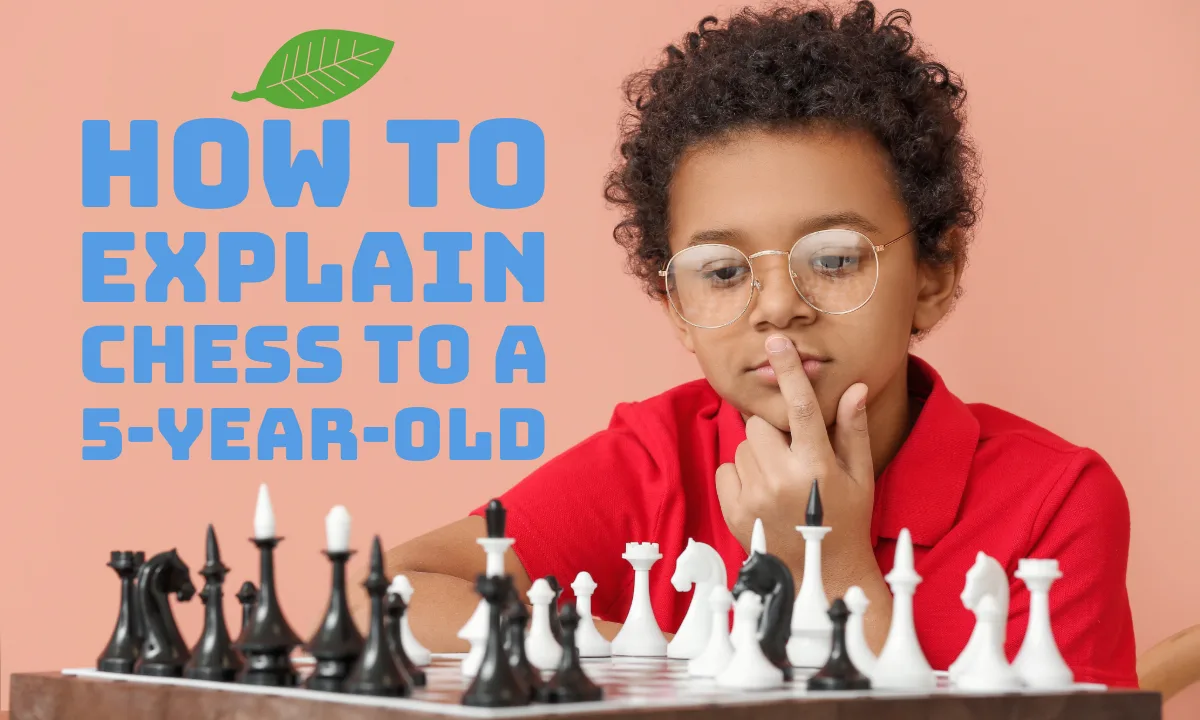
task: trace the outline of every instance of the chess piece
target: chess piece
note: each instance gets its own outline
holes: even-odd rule
[[[807,686],[810,691],[849,690],[865,690],[871,687],[870,680],[854,666],[846,647],[846,626],[850,613],[843,599],[839,598],[833,603],[829,612],[832,628],[831,653],[827,662],[816,674],[809,678]]]
[[[241,627],[238,638],[233,642],[236,649],[247,635],[253,617],[254,607],[257,600],[257,590],[253,582],[249,581],[245,581],[240,588],[236,596],[242,610],[241,619]]]
[[[1030,593],[1029,620],[1022,644],[1013,662],[1013,666],[1026,686],[1037,689],[1058,689],[1070,687],[1074,682],[1074,675],[1063,659],[1052,631],[1049,601],[1050,586],[1057,580],[1062,577],[1057,559],[1019,559],[1016,577],[1024,582]]]
[[[112,551],[107,566],[113,569],[119,578],[121,587],[118,618],[113,632],[107,645],[97,661],[97,669],[104,672],[132,674],[140,655],[142,639],[139,614],[136,603],[136,590],[135,579],[139,569],[145,561],[144,552],[120,551]]]
[[[905,527],[900,532],[896,548],[893,568],[885,578],[891,588],[893,596],[893,611],[889,633],[871,676],[873,688],[883,690],[901,690],[930,691],[936,687],[936,679],[917,638],[913,613],[913,597],[916,588],[923,578],[915,572],[911,534]]]
[[[259,587],[249,630],[237,645],[246,661],[245,667],[239,677],[241,683],[261,686],[294,687],[299,679],[291,659],[292,651],[303,642],[287,622],[277,598],[274,567],[274,552],[283,537],[277,537],[275,518],[267,486],[260,485],[254,520],[254,536],[251,540],[259,551],[260,567]]]
[[[864,624],[864,617],[869,601],[864,591],[858,586],[852,586],[845,592],[844,601],[850,613],[847,623],[845,632],[847,653],[855,667],[866,677],[870,678],[877,660],[865,637]]]
[[[385,617],[384,600],[389,584],[384,572],[380,536],[375,536],[372,544],[369,573],[364,585],[370,597],[371,609],[369,628],[363,650],[343,685],[344,692],[351,694],[390,697],[407,697],[412,693],[412,687],[389,645],[384,624]]]
[[[603,697],[603,690],[589,679],[581,666],[579,653],[576,644],[576,634],[580,619],[574,603],[567,603],[560,617],[563,630],[563,653],[559,664],[554,674],[541,690],[538,697],[544,703],[567,703],[600,701]]]
[[[184,676],[190,679],[224,682],[232,682],[243,667],[242,659],[233,647],[226,623],[223,607],[223,584],[229,569],[221,563],[219,547],[212,524],[207,526],[206,543],[206,563],[198,573],[205,578],[205,585],[199,594],[205,608],[205,615],[202,633],[192,652],[192,656],[184,671]]]
[[[756,552],[764,554],[768,552],[765,535],[765,529],[761,518],[756,518],[753,527],[750,546],[750,555]]]
[[[169,595],[173,593],[180,602],[189,601],[195,593],[188,566],[180,559],[176,551],[172,549],[158,554],[140,566],[136,582],[137,594],[136,606],[141,618],[138,624],[143,640],[138,661],[135,667],[136,674],[160,677],[181,677],[185,666],[190,658],[190,651],[179,633],[170,604]]]
[[[995,631],[996,626],[1005,624],[1007,613],[1001,613],[999,604],[993,595],[984,595],[975,606],[977,625],[982,631],[980,635],[984,640],[976,646],[970,662],[959,672],[954,682],[956,688],[970,692],[984,692],[988,693],[1014,691],[1021,687],[1021,679],[1008,662],[1004,650],[1004,635]]]
[[[324,553],[332,565],[331,589],[328,604],[322,622],[305,648],[316,659],[316,667],[304,684],[309,689],[328,692],[340,692],[347,675],[364,647],[364,640],[350,613],[347,601],[345,567],[353,552],[349,547],[351,520],[345,506],[335,506],[326,517],[327,546]]]
[[[552,670],[557,666],[562,654],[562,647],[554,638],[551,631],[549,617],[549,605],[554,599],[554,593],[544,578],[539,578],[533,584],[527,595],[533,606],[533,617],[529,634],[525,642],[525,649],[531,663],[540,670]]]
[[[689,538],[687,545],[676,561],[676,569],[670,580],[674,588],[682,593],[694,588],[692,599],[684,619],[667,648],[667,658],[691,659],[700,655],[706,647],[711,630],[712,611],[708,604],[715,586],[727,587],[726,567],[722,558],[710,545]]]
[[[385,629],[390,647],[398,662],[413,687],[424,687],[427,682],[426,673],[415,664],[408,655],[403,642],[402,628],[407,606],[400,594],[392,593],[389,588],[385,601]]]
[[[656,620],[651,602],[649,587],[649,574],[652,567],[662,557],[657,543],[627,543],[625,553],[621,556],[632,565],[635,573],[633,596],[626,620],[611,645],[613,656],[666,657],[667,641]]]
[[[562,644],[562,629],[559,614],[559,603],[561,599],[562,588],[554,575],[546,575],[545,579],[550,588],[555,593],[554,598],[548,606],[549,614],[549,622],[551,633],[557,643]]]
[[[745,591],[738,596],[734,606],[734,627],[732,633],[733,655],[727,667],[715,677],[718,687],[745,690],[757,690],[777,688],[784,684],[783,672],[765,656],[758,640],[758,626],[763,607],[762,597],[752,591]],[[762,557],[757,552],[751,557]]]
[[[576,597],[576,605],[580,618],[580,624],[577,631],[576,644],[581,656],[586,658],[611,656],[611,643],[600,634],[595,625],[591,609],[591,598],[597,586],[595,582],[588,572],[582,571],[577,576],[571,586]]]
[[[787,650],[790,663],[797,667],[822,667],[831,652],[832,627],[828,613],[830,607],[823,584],[821,547],[823,539],[832,528],[823,526],[823,512],[818,483],[814,478],[811,487],[805,517],[805,525],[795,527],[803,536],[805,543],[805,561],[803,573],[792,614],[791,636]]]
[[[974,564],[967,574],[961,598],[964,606],[976,616],[976,623],[966,645],[960,655],[948,668],[949,678],[952,684],[956,683],[959,677],[970,665],[976,653],[983,647],[997,642],[997,638],[985,635],[986,632],[998,633],[998,642],[1002,647],[1006,638],[1006,625],[989,625],[979,622],[977,608],[983,597],[990,595],[1003,616],[1007,618],[1009,602],[1009,583],[1006,571],[997,561],[982,552],[978,552]]]
[[[722,583],[711,590],[709,601],[709,606],[712,613],[711,628],[707,645],[701,654],[688,662],[688,675],[695,677],[715,677],[727,668],[732,658],[734,650],[730,640],[729,615],[734,596]]]
[[[506,529],[506,511],[499,499],[492,499],[488,504],[485,514],[488,537],[476,539],[485,552],[487,558],[485,572],[488,576],[499,577],[505,573],[504,555],[516,540],[504,536]],[[477,671],[486,647],[486,636],[488,625],[488,605],[482,598],[465,625],[459,630],[457,637],[470,643],[471,648],[461,664],[462,674],[467,677],[473,676]]]
[[[794,582],[791,572],[783,562],[771,554],[755,552],[742,566],[732,592],[735,598],[747,591],[755,593],[762,599],[762,608],[758,631],[759,642],[764,656],[782,672],[784,681],[793,680],[793,670],[787,651],[791,631],[794,596]]]
[[[528,686],[522,683],[515,673],[503,648],[501,616],[508,599],[512,581],[509,575],[490,576],[485,573],[480,575],[476,584],[477,591],[488,605],[488,616],[489,624],[484,655],[477,672],[462,698],[462,704],[477,707],[509,707],[527,705],[531,700]]]
[[[508,603],[505,610],[504,625],[504,648],[513,671],[531,701],[535,700],[544,682],[540,672],[530,661],[526,653],[526,625],[529,620],[529,614],[523,603]]]
[[[412,633],[407,612],[401,617],[401,630],[404,649],[410,660],[418,667],[428,666],[431,662],[431,652],[420,643]],[[410,605],[414,590],[409,580],[403,574],[394,577],[388,593],[400,595],[406,609]]]

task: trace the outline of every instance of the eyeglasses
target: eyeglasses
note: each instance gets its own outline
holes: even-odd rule
[[[664,278],[668,297],[675,312],[686,322],[699,328],[712,329],[726,326],[738,320],[750,305],[755,289],[761,292],[762,286],[755,276],[752,265],[754,259],[770,255],[787,255],[792,284],[806,304],[819,312],[834,315],[848,314],[862,307],[872,298],[879,280],[878,254],[894,243],[914,232],[916,228],[882,245],[876,245],[859,232],[847,229],[828,229],[802,236],[789,251],[766,250],[747,256],[735,247],[722,244],[701,244],[688,247],[673,256],[658,274]]]

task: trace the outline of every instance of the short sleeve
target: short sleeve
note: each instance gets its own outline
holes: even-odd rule
[[[1076,675],[1076,682],[1094,682],[1116,687],[1137,687],[1135,638],[1126,582],[1130,537],[1130,511],[1123,487],[1109,466],[1093,452],[1084,450],[1066,471],[1047,498],[1033,525],[1033,545],[1028,557],[1057,559],[1062,576],[1050,587],[1051,625],[1061,653]],[[1009,649],[1019,648],[1028,623],[1029,593],[1022,582],[1014,580],[1009,622]]]
[[[513,550],[532,580],[553,574],[563,588],[565,598],[571,596],[570,584],[579,572],[588,571],[598,585],[592,597],[592,612],[602,620],[632,578],[627,562],[621,556],[628,539],[653,537],[668,483],[668,469],[658,462],[634,428],[637,418],[629,405],[618,405],[609,427],[551,459],[500,497],[507,513],[507,535],[515,540]],[[483,515],[486,506],[475,509],[472,514]]]

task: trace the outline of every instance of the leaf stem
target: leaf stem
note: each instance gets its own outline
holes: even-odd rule
[[[241,102],[247,102],[262,97],[257,89],[247,92],[234,92],[232,95],[232,99]]]

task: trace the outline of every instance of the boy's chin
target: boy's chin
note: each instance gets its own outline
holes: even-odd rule
[[[748,415],[757,415],[782,432],[790,433],[791,429],[787,405],[778,390],[766,397],[757,397],[749,404]],[[827,429],[832,426],[836,418],[836,404],[827,407],[828,403],[820,400],[824,424]]]

